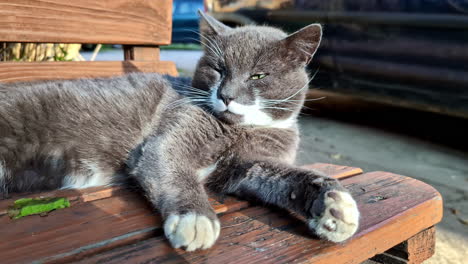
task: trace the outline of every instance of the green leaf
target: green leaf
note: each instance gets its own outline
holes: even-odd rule
[[[25,216],[37,214],[41,214],[49,212],[55,210],[70,207],[70,203],[68,198],[60,197],[53,197],[51,198],[24,198],[16,200],[13,205],[8,207],[8,215],[13,219],[18,219]]]

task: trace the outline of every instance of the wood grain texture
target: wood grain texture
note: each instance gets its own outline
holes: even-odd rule
[[[222,227],[220,239],[212,249],[191,253],[172,249],[164,237],[161,228],[161,220],[157,214],[152,211],[149,205],[140,193],[128,191],[118,187],[108,188],[92,188],[85,190],[64,190],[41,194],[41,196],[66,196],[72,198],[72,208],[51,212],[48,217],[32,216],[13,221],[6,216],[0,216],[0,232],[2,236],[0,243],[0,258],[6,263],[16,263],[36,261],[44,263],[62,263],[72,261],[81,261],[85,263],[138,263],[142,262],[193,263],[251,263],[255,262],[270,263],[310,262],[317,263],[359,263],[366,259],[397,245],[440,221],[442,213],[442,201],[440,195],[432,187],[411,178],[384,172],[374,172],[343,178],[342,182],[348,187],[357,201],[362,215],[360,227],[357,235],[344,244],[335,244],[318,240],[310,234],[301,219],[281,210],[255,206],[231,197],[220,197],[211,195],[210,202],[220,216]],[[352,172],[356,169],[326,164],[316,164],[308,167],[316,169],[327,168],[330,175],[343,176],[343,171]],[[12,203],[16,196],[11,199],[0,201],[0,210]],[[422,251],[415,245],[407,247]]]
[[[0,82],[10,82],[31,81],[46,80],[67,79],[84,78],[107,77],[120,75],[133,72],[154,72],[176,76],[178,74],[174,63],[170,61],[96,61],[90,62],[87,61],[83,62],[30,62],[26,63],[12,62],[4,62],[0,63]]]
[[[407,258],[409,264],[422,263],[426,260],[430,258],[435,252],[435,248],[436,238],[435,234],[436,230],[435,227],[431,227],[417,234],[406,241],[402,244],[400,249],[408,254]],[[396,249],[399,249],[398,245]]]
[[[435,245],[436,239],[435,234],[436,230],[434,226],[420,232],[402,243],[390,249],[382,254],[377,255],[371,259],[377,263],[394,264],[417,264],[422,263],[426,260],[430,258],[435,252]]]
[[[81,263],[145,263],[149,262],[180,263],[334,263],[359,263],[408,239],[423,230],[439,222],[442,216],[442,201],[439,193],[431,187],[417,180],[394,174],[379,172],[373,172],[346,178],[342,181],[350,189],[357,200],[362,214],[361,227],[355,237],[343,244],[335,244],[319,240],[308,234],[303,222],[281,211],[259,207],[251,207],[221,216],[222,228],[220,239],[214,247],[208,250],[191,253],[171,249],[166,241],[161,237],[155,237],[139,243],[116,249],[85,259]]]
[[[6,215],[0,218],[0,232],[5,239],[0,244],[0,257],[12,263],[19,263],[35,261],[42,263],[63,263],[78,259],[114,248],[133,243],[156,236],[162,235],[161,226],[161,218],[151,207],[140,193],[134,193],[118,189],[109,198],[102,198],[109,194],[103,191],[97,194],[97,199],[87,200],[81,198],[89,198],[90,194],[72,201],[71,210],[62,210],[51,212],[47,217],[33,216],[14,221],[10,220]],[[217,213],[228,212],[248,207],[248,203],[231,198],[225,199],[226,203],[221,205],[217,200],[210,198],[211,203]],[[27,252],[34,252],[33,256]]]
[[[151,45],[166,45],[171,43],[172,15],[172,0],[159,0],[155,1],[147,0],[77,0],[73,1],[63,0],[0,0],[0,42],[34,42],[57,43],[93,43],[116,44]]]
[[[96,187],[80,190],[58,190],[49,192],[30,194],[12,194],[10,199],[0,200],[0,211],[5,212],[7,207],[20,197],[67,197],[71,200],[72,208],[51,212],[47,217],[33,216],[27,217],[14,221],[9,219],[6,215],[0,216],[0,233],[3,239],[0,243],[0,258],[12,263],[38,261],[45,263],[59,263],[75,260],[121,246],[130,244],[153,237],[158,237],[162,235],[160,228],[161,220],[159,216],[153,212],[141,193],[127,190],[118,186],[110,188]],[[211,195],[210,201],[217,214],[226,214],[239,211],[249,206],[248,202],[230,197]],[[330,174],[344,171],[342,166],[336,166],[335,172],[332,165],[327,164]],[[314,164],[309,168],[321,168],[324,164]],[[158,238],[165,243],[165,239]]]
[[[124,48],[124,59],[126,60],[143,61],[158,61],[160,57],[160,51],[158,47],[142,46],[132,46],[126,45],[122,48]]]
[[[331,164],[321,163],[316,163],[316,164],[301,166],[304,168],[317,170],[329,176],[334,178],[341,179],[363,173],[362,169],[354,167],[343,166]]]

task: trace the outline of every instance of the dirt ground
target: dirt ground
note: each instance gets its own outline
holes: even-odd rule
[[[309,111],[300,118],[302,140],[298,163],[303,164],[317,162],[322,162],[359,167],[366,171],[384,170],[416,178],[434,186],[442,195],[444,200],[444,218],[437,228],[436,254],[424,263],[433,264],[455,264],[468,263],[468,142],[465,138],[468,134],[468,120],[448,117],[440,115],[379,105],[370,106],[364,102],[348,105],[329,106],[335,102],[326,99],[315,105],[309,105],[315,110]]]

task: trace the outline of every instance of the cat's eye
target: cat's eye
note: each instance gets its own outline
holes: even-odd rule
[[[217,68],[212,68],[221,76],[225,75],[224,74],[224,69],[216,67]]]
[[[252,75],[248,78],[251,80],[257,80],[265,78],[268,74],[269,73],[259,73]]]

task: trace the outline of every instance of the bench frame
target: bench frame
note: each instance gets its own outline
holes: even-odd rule
[[[159,52],[159,45],[170,45],[172,30],[172,0],[147,1],[143,0],[80,0],[71,2],[66,0],[0,0],[0,42],[61,43],[116,44],[124,44],[124,61],[38,62],[0,62],[0,82],[11,82],[44,80],[104,77],[119,75],[132,72],[156,72],[177,76],[177,70],[174,63],[170,61],[160,61]]]

